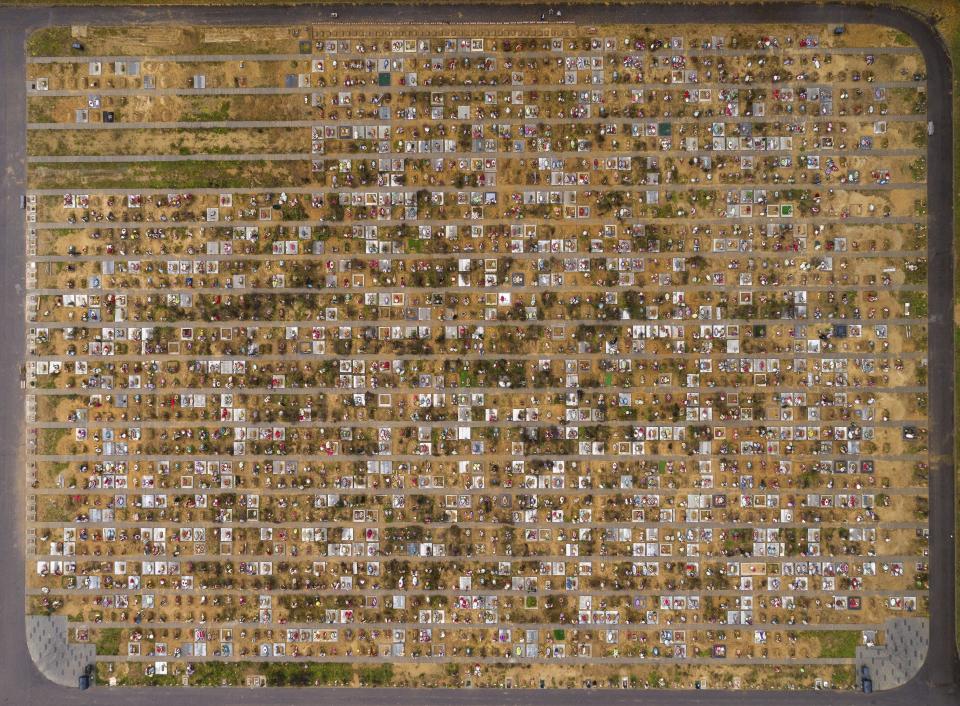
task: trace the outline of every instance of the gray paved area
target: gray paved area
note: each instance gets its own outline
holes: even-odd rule
[[[172,95],[269,95],[335,93],[342,89],[335,87],[310,87],[294,88],[272,87],[249,87],[247,88],[215,88],[193,89],[182,88],[154,89],[150,92],[157,96]],[[81,96],[90,94],[89,89],[63,89],[65,90],[28,91],[28,95],[42,95],[48,97]],[[527,87],[543,92],[551,90],[557,91],[571,89],[589,89],[592,84],[567,84],[562,87],[545,84],[529,83]],[[98,94],[105,96],[135,96],[143,94],[143,88],[115,89],[98,89]],[[891,81],[876,85],[881,88],[910,88],[918,85],[913,81]],[[430,91],[441,93],[457,93],[463,91],[462,87],[454,86],[433,86]],[[697,84],[706,88],[721,88],[725,86],[736,87],[736,83],[708,83]],[[402,86],[380,87],[383,92],[399,92],[408,90]],[[827,87],[827,84],[809,83],[809,87]],[[829,84],[833,86],[854,85],[840,82]]]
[[[181,155],[149,155],[149,160],[161,162],[190,161],[254,161],[259,160],[288,161],[318,159],[327,160],[352,156],[352,152],[319,154],[303,153],[269,154],[203,154]],[[86,163],[139,162],[144,161],[145,155],[113,155],[91,156],[65,155],[55,156],[35,155],[28,158],[28,163]],[[535,157],[540,153],[529,151],[485,151],[483,157]],[[912,156],[919,153],[916,149],[897,149],[875,150],[873,155],[892,156]],[[738,154],[759,156],[777,154],[779,150],[742,150]],[[390,158],[408,156],[412,153],[400,152],[383,152],[377,154],[378,158]],[[595,150],[590,153],[597,157],[606,157],[617,156],[620,152],[608,150]],[[709,156],[711,152],[702,150],[681,151],[686,156]],[[580,156],[581,152],[557,150],[550,153],[554,156]],[[657,150],[655,154],[681,153],[679,150]],[[421,156],[435,156],[445,154],[441,152],[432,153],[415,153]],[[839,150],[834,153],[825,149],[824,154],[840,154]],[[883,185],[892,188],[893,184]],[[633,154],[644,154],[638,151]]]
[[[66,616],[48,616],[31,615],[26,617],[26,634],[29,651],[35,665],[46,678],[60,686],[77,687],[79,678],[96,657],[95,645],[90,644],[68,643],[68,622]]]
[[[106,123],[100,122],[72,123],[32,122],[27,124],[28,130],[89,130],[103,129],[112,130],[135,129],[182,129],[219,128],[235,129],[242,128],[311,128],[322,125],[338,123],[334,121],[319,119],[321,120],[223,121],[210,121],[120,122]],[[885,116],[889,123],[900,122],[926,122],[926,116],[913,114],[902,115],[889,114]],[[784,122],[784,116],[742,116],[739,121],[750,123],[769,123]],[[501,116],[497,121],[502,124],[522,124],[525,120]],[[567,119],[542,117],[538,122],[545,124],[563,124]],[[580,122],[587,125],[605,122],[603,118],[584,118]],[[451,124],[469,124],[471,120],[450,118],[447,122]],[[377,121],[381,124],[394,124],[395,120]],[[242,189],[233,188],[233,193],[243,193]],[[192,189],[193,193],[202,193],[202,190]],[[684,124],[684,120],[680,119],[674,122]],[[143,194],[149,190],[141,190]]]
[[[897,618],[888,621],[884,627],[886,642],[881,646],[861,646],[857,648],[856,659],[858,683],[862,681],[859,677],[861,673],[861,667],[866,666],[874,689],[883,690],[895,688],[904,684],[918,671],[926,657],[929,646],[929,618]]]
[[[60,57],[28,57],[27,63],[32,64],[63,63],[85,63],[92,61],[122,60],[143,62],[152,61],[199,62],[217,63],[250,59],[250,54],[184,54],[183,55],[119,56],[102,57],[92,56]],[[256,59],[262,61],[301,61],[306,58],[304,54],[257,54]],[[919,53],[915,47],[881,47],[874,50],[874,54],[898,54],[911,55]],[[733,56],[747,56],[757,53],[754,48],[744,49],[725,48],[722,53]],[[340,58],[366,58],[379,56],[374,52],[361,54],[349,51],[337,53]],[[853,47],[838,47],[831,50],[832,54],[858,54],[861,49]],[[691,56],[705,55],[712,56],[716,54],[716,50],[688,49],[685,53]],[[536,56],[550,56],[551,52],[535,51],[519,51],[514,54],[523,57]],[[814,48],[806,49],[797,47],[790,50],[798,53],[815,54],[821,50]],[[660,56],[670,56],[670,50],[661,50],[650,53]],[[478,56],[484,56],[484,52],[479,52]]]

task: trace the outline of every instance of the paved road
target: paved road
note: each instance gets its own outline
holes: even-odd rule
[[[81,64],[96,60],[105,63],[117,60],[161,63],[169,62],[186,63],[218,63],[236,61],[305,61],[308,55],[300,54],[253,54],[148,55],[136,56],[131,55],[51,57],[29,57],[28,64],[72,63]],[[771,46],[763,49],[757,48],[738,49],[726,48],[696,49],[689,48],[683,53],[687,56],[744,56],[773,55],[785,53],[789,49]],[[338,59],[376,59],[390,56],[390,52],[337,52]],[[899,47],[871,47],[870,52],[875,55],[888,54],[920,54],[916,48],[909,46]],[[512,52],[512,56],[520,58],[557,56],[551,51],[532,50]],[[834,47],[827,53],[835,55],[861,55],[864,47]],[[792,46],[790,53],[813,55],[825,53],[822,47],[801,48]],[[652,56],[669,57],[674,52],[671,48],[649,52]],[[481,60],[487,57],[496,57],[494,53],[478,52],[470,54]],[[422,56],[424,52],[418,51],[416,56]]]
[[[623,461],[624,455],[602,454],[583,455],[573,454],[526,454],[525,458],[535,460],[556,460],[563,459],[594,462],[607,461]],[[129,458],[128,456],[97,454],[37,454],[33,457],[41,461],[61,462],[78,461],[96,462],[108,458]],[[137,460],[150,461],[168,460],[172,458],[210,461],[223,459],[220,454],[166,454],[137,454]],[[438,457],[408,454],[390,454],[377,457],[378,459],[413,462],[436,461]],[[234,461],[249,461],[253,462],[275,460],[279,457],[275,454],[233,454],[229,457]],[[819,461],[856,460],[862,458],[862,454],[840,455],[817,455],[808,456]],[[660,460],[671,461],[688,460],[689,456],[682,454],[667,455],[658,454],[643,455],[644,459],[656,461]],[[926,457],[922,453],[913,455],[891,455],[883,456],[884,460],[897,461],[919,461]],[[478,454],[472,457],[488,461],[504,461],[516,458],[511,454]],[[300,454],[296,457],[303,462],[322,461],[329,461],[330,456],[320,454],[310,455]],[[346,461],[369,460],[370,454],[341,454],[337,458]],[[755,454],[724,454],[724,458],[743,459],[754,458]],[[801,457],[794,455],[794,460],[807,460],[807,456]]]
[[[224,121],[180,121],[123,122],[63,123],[42,122],[28,123],[28,130],[100,130],[145,129],[189,129],[212,128],[237,129],[242,128],[299,128],[339,124],[340,120],[317,119],[312,120]],[[740,116],[738,122],[754,123],[789,124],[799,121],[794,117],[786,114],[766,116]],[[914,114],[888,114],[883,117],[889,125],[900,122],[926,122],[926,116]],[[500,117],[495,121],[499,124],[526,124],[530,119]],[[609,118],[579,118],[578,124],[587,125],[609,123]],[[536,122],[546,124],[565,124],[569,122],[569,118],[553,118],[541,117]],[[399,119],[382,120],[377,118],[375,125],[403,125],[407,121]],[[462,119],[452,118],[444,121],[449,124],[473,124],[477,122],[476,118]],[[844,118],[846,122],[860,122],[866,124],[875,122],[858,116]],[[676,119],[673,124],[691,124],[700,120]],[[646,123],[651,121],[622,120],[625,125]]]
[[[121,155],[32,155],[27,158],[29,163],[41,164],[138,163],[146,161],[161,162],[225,162],[230,161],[279,162],[304,161],[329,162],[342,159],[358,159],[358,152],[329,152],[319,153],[295,152],[271,154],[199,153],[186,155],[174,154]],[[699,150],[691,151],[679,149],[661,150],[604,151],[596,150],[589,152],[556,150],[549,153],[551,157],[583,159],[587,154],[600,158],[624,155],[638,158],[649,155],[696,157],[716,157],[719,152],[712,150]],[[370,153],[371,157],[379,159],[415,159],[419,160],[456,159],[460,152],[437,150],[433,151],[403,151]],[[485,159],[525,159],[542,157],[545,153],[537,151],[486,151],[481,153]],[[731,158],[743,156],[765,157],[791,154],[793,149],[761,150],[748,150],[725,151],[724,155]],[[874,150],[873,157],[911,157],[921,154],[919,149],[900,149]],[[174,193],[193,193],[191,187],[170,186],[170,191]],[[842,156],[842,150],[820,150],[821,156]],[[371,188],[354,187],[343,191],[365,191]],[[855,190],[860,189],[863,184],[855,184],[845,187]],[[706,190],[726,188],[725,182],[718,187],[705,187]],[[844,188],[840,182],[831,183],[832,188]],[[221,189],[222,193],[229,193],[233,190],[228,186]],[[126,191],[140,193],[135,185]],[[270,187],[264,187],[263,191],[267,191]]]
[[[400,393],[419,393],[428,391],[445,392],[460,394],[480,392],[491,393],[502,393],[503,388],[488,386],[421,386],[414,384],[392,384],[388,385],[345,387],[304,385],[283,388],[282,393],[289,396],[322,393],[353,394],[390,390]],[[278,388],[262,387],[207,387],[159,386],[139,393],[147,397],[151,395],[197,394],[217,395],[223,394],[226,388],[239,395],[278,395]],[[678,393],[695,390],[708,390],[712,393],[737,392],[742,388],[734,386],[657,386],[657,392]],[[39,396],[88,396],[102,393],[90,388],[37,388],[34,392]],[[873,392],[880,393],[921,393],[927,390],[926,386],[886,386]],[[835,392],[837,388],[827,385],[814,385],[809,387],[777,387],[779,393],[826,391]],[[530,390],[535,395],[556,394],[565,394],[571,389],[567,387],[540,387]],[[586,393],[601,392],[611,389],[618,389],[620,385],[606,385],[598,384],[584,388]],[[898,489],[888,488],[884,492],[888,494]],[[512,393],[524,388],[512,388]]]
[[[322,12],[310,7],[6,8],[0,9],[0,59],[4,68],[0,83],[5,99],[0,107],[0,168],[6,188],[0,194],[0,233],[9,247],[0,269],[0,325],[7,331],[0,345],[0,398],[8,401],[0,431],[0,462],[12,478],[0,505],[0,531],[9,538],[5,570],[0,578],[0,683],[4,684],[0,704],[96,704],[133,706],[188,702],[202,698],[206,704],[338,704],[351,701],[359,706],[418,704],[470,706],[495,703],[500,706],[571,705],[589,702],[610,706],[635,706],[638,702],[679,705],[767,704],[806,706],[810,703],[955,706],[960,698],[960,675],[955,642],[954,442],[953,221],[952,83],[949,62],[941,41],[920,18],[884,8],[786,4],[725,6],[646,5],[563,7],[564,19],[586,25],[606,21],[633,22],[642,25],[677,22],[736,22],[751,23],[798,22],[870,22],[887,24],[910,34],[922,47],[927,67],[931,115],[937,129],[929,141],[929,197],[930,379],[940,383],[931,387],[930,577],[932,613],[929,656],[919,674],[903,688],[866,695],[852,693],[688,691],[647,693],[630,690],[575,691],[470,689],[466,690],[340,689],[205,690],[200,698],[176,689],[132,689],[85,692],[55,686],[42,677],[25,650],[23,505],[22,398],[16,370],[24,353],[23,300],[24,254],[22,213],[17,204],[25,184],[24,37],[30,29],[53,24],[114,24],[177,21],[194,23],[245,24],[303,23],[320,19],[335,9],[343,22],[369,23],[383,20],[417,22],[487,21],[493,17],[518,21],[535,21],[546,7],[533,5],[508,9],[481,5],[380,7],[326,6]]]
[[[377,420],[347,419],[343,421],[313,420],[280,420],[268,422],[231,421],[215,419],[175,419],[171,420],[142,420],[135,423],[139,429],[166,429],[212,427],[229,428],[252,428],[271,429],[279,426],[299,429],[376,428],[400,428],[413,427],[442,428],[455,424],[460,427],[481,428],[500,428],[515,425],[516,421],[505,419],[500,422],[473,420],[464,421],[448,419],[438,420],[411,419],[407,420]],[[870,425],[875,428],[898,428],[903,425],[922,424],[922,419],[873,420]],[[129,428],[130,422],[126,420],[88,420],[84,422],[86,428]],[[38,428],[55,428],[72,429],[77,428],[77,421],[44,421],[33,424]],[[725,427],[749,429],[761,425],[755,420],[724,420]],[[559,420],[528,420],[524,422],[524,427],[556,427],[564,422]],[[610,427],[634,427],[639,423],[634,420],[619,420],[607,419],[603,423]],[[808,425],[807,420],[776,420],[776,427],[804,427]],[[698,427],[704,423],[699,420],[671,420],[671,426]],[[273,394],[286,394],[287,387],[273,390]]]
[[[227,527],[258,529],[262,527],[287,528],[312,528],[337,527],[345,521],[317,520],[306,522],[277,522],[262,520],[248,520],[218,521],[194,518],[189,521],[191,526],[212,528]],[[331,487],[303,487],[291,486],[286,488],[245,487],[241,490],[255,491],[260,495],[266,496],[287,494],[304,496],[329,494],[334,491],[336,495],[370,495],[380,488],[346,489]],[[745,523],[752,529],[795,528],[807,528],[813,524],[807,522],[748,521],[699,522],[697,529],[722,529],[726,527],[741,529]],[[801,562],[831,562],[851,564],[866,558],[859,555],[845,554],[812,555],[802,554],[786,555],[785,560]],[[866,520],[858,523],[861,527],[886,531],[922,529],[927,525],[922,522],[887,522]],[[621,528],[651,525],[664,528],[689,527],[683,521],[663,522],[647,521],[597,522],[596,527]],[[172,495],[182,495],[189,489],[191,495],[216,495],[225,493],[223,488],[191,488],[165,487],[160,489]],[[75,489],[78,496],[105,494],[140,495],[147,492],[141,489]],[[432,528],[442,530],[454,526],[484,528],[492,524],[484,521],[438,521],[430,523]],[[142,521],[112,521],[85,522],[84,527],[142,528]],[[577,528],[583,525],[575,522],[525,522],[523,529]],[[441,495],[442,488],[390,488],[392,495]],[[917,561],[919,554],[872,554],[870,561],[903,562]],[[858,595],[897,595],[904,592],[915,592],[915,589],[894,588],[890,589],[858,590]],[[515,493],[498,491],[505,489],[499,488],[495,494],[485,489],[470,489],[456,494],[463,495],[509,496]],[[513,561],[535,561],[559,558],[546,554],[514,555]],[[566,490],[569,495],[597,495],[613,493],[597,493],[596,489],[568,488],[554,491]],[[421,520],[392,520],[390,528],[401,528],[422,525]],[[622,558],[632,558],[634,555],[606,553],[595,557],[600,560],[618,561]],[[818,522],[815,527],[820,528],[851,526],[848,522]],[[167,555],[170,561],[184,561],[201,554]],[[54,529],[62,526],[62,522],[39,522],[33,524],[38,527]],[[799,510],[816,510],[829,511],[841,507],[837,505],[831,507],[801,506]],[[855,497],[870,490],[866,488],[843,490]],[[651,561],[678,561],[675,556],[650,557]],[[127,556],[144,558],[144,553],[110,554],[111,557]],[[46,553],[40,547],[34,556],[64,556]],[[468,556],[442,556],[425,558],[464,559]],[[228,557],[213,553],[204,555],[227,561]],[[241,556],[278,556],[269,552],[265,555],[246,553]],[[509,556],[490,555],[495,559],[509,560]],[[889,493],[894,496],[909,496],[907,492]],[[72,556],[89,558],[94,555],[81,553]],[[399,559],[406,559],[408,555],[395,555]],[[54,594],[69,589],[53,589]],[[465,591],[451,589],[453,593],[461,594]],[[659,594],[671,592],[659,588]],[[155,494],[158,489],[152,488],[149,493]],[[722,557],[709,557],[719,562]],[[42,587],[33,591],[42,593]],[[126,591],[115,587],[110,590]],[[914,488],[915,492],[926,488]],[[768,493],[780,497],[779,493]]]
[[[189,253],[179,249],[168,253],[142,252],[138,248],[136,252],[93,255],[42,255],[29,258],[33,262],[42,263],[65,261],[76,262],[97,262],[124,258],[142,261],[164,261],[174,259],[207,260],[275,260],[277,256],[267,253],[237,253],[209,255],[205,253]],[[361,259],[405,259],[420,260],[443,259],[459,259],[464,256],[474,259],[499,252],[495,250],[477,250],[466,252],[395,253],[297,253],[298,261],[316,259],[335,261]],[[797,252],[789,250],[748,250],[717,252],[711,253],[711,259],[758,257],[771,260],[801,258],[805,257]],[[915,250],[890,250],[869,252],[857,251],[835,252],[835,256],[842,259],[847,257],[866,258],[882,258],[917,257],[925,255],[927,251]],[[581,257],[588,254],[591,259],[616,259],[611,255],[584,252],[511,252],[503,251],[504,255],[514,259],[542,259],[547,255],[565,258]],[[693,257],[695,250],[655,252],[636,251],[630,253],[630,259],[654,259],[684,256]],[[204,227],[203,222],[167,223],[171,228],[189,228]],[[812,259],[818,255],[806,254],[807,258]],[[112,223],[101,228],[115,228]],[[138,223],[128,227],[140,227]],[[414,291],[407,287],[406,291]]]
[[[264,87],[175,88],[151,89],[135,88],[96,88],[96,96],[154,96],[267,95],[336,94],[343,91],[343,86],[313,87]],[[546,84],[533,82],[524,84],[524,89],[541,93],[592,90],[594,83]],[[776,85],[781,88],[855,88],[861,85],[856,81],[838,81],[831,83],[782,82]],[[27,94],[32,97],[81,97],[90,95],[92,89],[75,89],[31,90]],[[349,87],[358,93],[368,89],[373,93],[416,93],[419,89],[403,86],[380,86],[373,82]],[[473,86],[467,84],[429,86],[430,93],[461,93]],[[917,88],[918,81],[888,81],[872,84],[879,89]],[[742,82],[706,82],[695,84],[701,89],[742,88]],[[483,87],[509,91],[510,84],[492,84]]]
[[[414,658],[394,657],[390,660],[395,663],[417,664],[432,663],[442,664],[455,663],[462,665],[482,664],[501,665],[505,663],[521,664],[538,664],[571,666],[588,664],[609,665],[607,658],[577,657],[553,658],[540,657],[536,658],[471,657],[461,656],[432,657],[428,656]],[[326,656],[312,655],[298,657],[299,662],[379,663],[383,661],[382,657],[354,656]],[[809,666],[814,665],[854,665],[855,658],[801,658],[791,660],[792,664]],[[654,664],[663,666],[677,663],[677,659],[670,657],[620,657],[620,663],[633,665]],[[757,657],[755,658],[728,658],[729,663],[739,665],[767,665],[769,669],[779,665],[774,660]],[[100,661],[109,662],[137,661],[143,663],[151,661],[151,658],[128,658],[124,656],[99,657]],[[716,658],[684,658],[684,664],[690,664],[716,666]],[[260,657],[251,655],[243,659],[255,662],[286,662],[286,657]],[[218,661],[222,659],[214,656],[207,656],[199,658],[194,657],[192,661]],[[397,624],[385,627],[398,627]]]
[[[322,287],[290,287],[246,287],[241,290],[244,295],[257,294],[287,295],[296,294],[321,294],[325,295],[355,293],[354,288]],[[841,291],[845,292],[878,291],[877,285],[816,285],[792,283],[778,286],[750,285],[738,285],[738,289],[762,288],[763,292],[776,291],[792,291],[801,287],[807,291]],[[46,296],[86,294],[103,295],[104,288],[41,289],[31,289],[31,295]],[[180,293],[224,295],[224,287],[202,287],[164,287],[166,294]],[[451,286],[430,288],[403,287],[406,294],[430,293],[463,294],[465,288]],[[633,285],[598,285],[585,284],[577,286],[577,292],[603,292],[625,290]],[[508,287],[497,287],[497,293],[506,292],[518,294],[544,292],[543,287]],[[117,287],[123,294],[148,296],[156,293],[156,288]],[[926,291],[925,285],[895,285],[883,288],[885,292],[906,291]],[[683,292],[717,292],[717,285],[693,285],[683,287]],[[394,284],[365,285],[365,292],[378,291],[388,292],[397,289]],[[532,354],[531,359],[539,358],[537,354]],[[865,321],[880,321],[872,318]],[[65,257],[63,261],[69,261],[70,257]]]
[[[132,228],[147,229],[154,228],[219,227],[230,228],[263,226],[273,221],[244,220],[228,221],[128,221],[101,222],[100,228]],[[923,217],[904,216],[878,217],[834,217],[763,219],[778,222],[791,222],[795,224],[824,225],[839,223],[847,225],[869,225],[910,224],[923,222]],[[716,218],[685,219],[686,225],[733,225],[755,224],[760,217],[751,219],[726,217]],[[477,223],[472,219],[417,219],[418,225],[442,225],[446,224],[467,225]],[[38,229],[76,229],[87,224],[65,222],[39,222],[32,225]],[[301,225],[322,226],[329,222],[321,220],[289,220],[282,223],[289,228]],[[402,219],[378,219],[370,222],[379,226],[409,224],[410,220]],[[578,225],[595,225],[608,223],[610,218],[577,218]],[[484,219],[487,224],[511,224],[516,222],[514,218],[502,217]],[[528,224],[551,224],[551,220],[530,217],[523,220]],[[657,224],[663,219],[651,218],[633,218],[634,223]],[[568,255],[582,257],[585,253],[581,252]],[[171,187],[173,193],[185,190]],[[655,255],[661,257],[667,256],[666,252]],[[452,253],[449,255],[459,257],[461,253]],[[362,252],[351,257],[363,256]],[[800,257],[799,253],[790,255]]]
[[[151,161],[173,161],[286,160],[309,160],[358,159],[358,153],[348,152],[264,154],[232,154],[148,155]],[[595,157],[613,157],[627,154],[631,156],[681,154],[685,156],[717,156],[719,152],[714,150],[688,150],[677,148],[668,150],[651,149],[641,150],[592,150],[588,153],[581,151],[556,150],[549,152],[551,157],[584,157],[588,154]],[[145,155],[110,155],[90,156],[68,155],[33,155],[27,160],[35,163],[135,162],[143,161]],[[370,156],[379,159],[409,158],[414,159],[433,159],[446,156],[452,159],[457,158],[461,151],[423,151],[371,152]],[[541,158],[545,153],[540,151],[483,151],[483,158]],[[766,156],[790,154],[795,150],[787,149],[725,151],[723,156]],[[915,156],[921,151],[913,148],[872,150],[872,157],[887,156],[892,157]],[[844,156],[845,150],[819,150],[822,156]],[[225,187],[223,191],[230,191],[229,187]],[[186,191],[191,189],[176,187]]]
[[[862,359],[878,360],[899,358],[908,359],[925,358],[925,353],[915,352],[895,353],[831,352],[831,358]],[[530,354],[498,353],[463,353],[458,355],[459,360],[528,360]],[[583,353],[561,350],[556,353],[548,353],[538,354],[538,359],[563,360],[572,357],[579,359],[609,358],[607,353]],[[312,354],[287,353],[257,355],[257,361],[267,361],[286,360],[291,358],[309,360],[313,359]],[[656,359],[660,355],[656,353],[620,353],[618,357],[634,360]],[[149,353],[150,361],[183,360],[181,354]],[[422,360],[428,356],[422,354],[391,354],[392,360]],[[190,357],[199,360],[219,360],[229,357],[223,354],[195,354]],[[381,353],[351,353],[351,359],[374,359],[383,358]],[[823,358],[823,353],[794,352],[790,355],[795,358]],[[741,353],[736,356],[741,359],[765,359],[769,357],[768,353],[756,354]],[[139,359],[141,355],[116,355],[111,357],[113,362],[120,362]],[[674,353],[673,358],[693,359],[701,357],[701,353]],[[44,355],[33,358],[37,360],[62,360],[62,356]],[[98,356],[76,355],[72,360],[93,360]],[[233,391],[240,393],[244,392],[244,387],[233,387]],[[87,388],[93,390],[99,388]]]
[[[438,318],[424,319],[390,318],[384,317],[377,320],[377,325],[404,326],[430,326],[442,324],[491,328],[501,326],[508,327],[530,327],[561,323],[570,326],[618,326],[631,325],[646,326],[648,320],[639,318],[621,319],[607,323],[595,319],[549,318],[533,320],[499,320]],[[741,325],[760,325],[777,326],[793,320],[797,325],[824,326],[831,324],[862,324],[865,319],[827,316],[819,319],[741,318],[728,317],[711,319],[710,326]],[[314,326],[349,327],[371,326],[371,320],[361,319],[318,319],[309,320],[281,319],[268,320],[256,320],[256,326],[263,328],[278,327],[291,327],[306,328]],[[36,324],[52,330],[71,328],[82,328],[90,330],[122,328],[139,328],[139,322],[123,322],[89,321],[81,322],[45,321]],[[183,317],[153,323],[158,328],[170,328],[190,325],[196,327],[212,326],[213,321]],[[897,325],[912,325],[922,321],[922,317],[885,317],[866,321],[892,326]],[[217,326],[239,328],[251,325],[250,320],[221,318],[216,321]],[[539,359],[539,354],[527,354],[529,359]]]
[[[310,588],[297,591],[299,595],[322,596],[351,596],[359,594],[388,596],[398,593],[396,588],[365,588],[361,590],[325,589]],[[246,593],[246,589],[220,588],[200,588],[195,585],[193,589],[171,588],[155,588],[150,591],[156,595],[185,595],[201,593],[208,596],[219,595],[233,595]],[[657,597],[664,595],[662,590],[632,589],[592,591],[588,588],[577,588],[578,594],[596,596],[615,595]],[[861,591],[857,595],[891,597],[906,595],[924,595],[928,591],[922,590],[901,591],[880,589]],[[414,593],[425,596],[459,596],[468,594],[467,590],[447,589],[418,589]],[[517,596],[517,590],[483,586],[483,591],[470,589],[469,594]],[[58,589],[53,595],[100,595],[100,589]],[[739,589],[712,589],[710,595],[734,597],[743,595]],[[671,589],[670,596],[702,596],[703,590]],[[835,595],[835,591],[814,591],[804,592],[806,598],[826,598]],[[260,588],[257,593],[265,595],[278,595],[291,594],[290,589],[272,589]],[[569,590],[561,589],[538,589],[538,595],[569,595]],[[802,623],[779,623],[776,628],[790,630],[805,629],[809,626]],[[110,589],[119,594],[137,593],[140,589]],[[29,589],[29,595],[43,595],[40,588]],[[710,623],[708,629],[721,629],[717,623]]]
[[[269,187],[192,187],[184,191],[194,196],[227,193],[234,195],[262,195],[272,193]],[[282,189],[284,193],[293,194],[337,193],[369,190],[369,187],[359,186],[355,187],[289,186]],[[597,185],[591,185],[591,190],[645,190],[658,187],[681,189],[688,189],[690,184],[652,184],[641,187],[629,187],[625,185]],[[125,195],[132,192],[131,188],[117,187],[85,187],[72,190],[81,191],[85,195]],[[160,189],[156,188],[137,188],[135,193],[143,196],[158,195],[165,196],[177,192],[168,187]],[[63,188],[57,189],[32,189],[28,193],[42,197],[47,196],[62,197],[65,192]],[[748,182],[736,182],[736,189],[767,188],[767,184]],[[390,187],[391,192],[418,191],[418,187]],[[878,255],[891,257],[901,254],[895,251],[884,251]],[[455,187],[446,187],[441,185],[432,188],[437,191],[455,190]],[[550,190],[573,190],[560,186],[549,185]],[[862,188],[881,185],[864,183],[855,186]],[[718,186],[708,187],[714,190],[723,189],[728,185],[724,183]],[[849,182],[836,182],[838,188]],[[102,220],[88,225],[105,224]],[[916,182],[903,182],[904,187],[908,184],[916,184]],[[197,208],[197,204],[192,205]]]

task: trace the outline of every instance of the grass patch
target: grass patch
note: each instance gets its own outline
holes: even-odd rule
[[[215,662],[200,662],[192,663],[193,672],[190,676],[190,686],[237,686],[242,685],[245,672],[250,667],[250,663],[224,662],[217,661]]]
[[[261,672],[266,678],[269,686],[304,686],[340,684],[347,685],[352,681],[353,671],[351,664],[339,663],[314,663],[304,664],[284,662],[264,664]]]
[[[52,462],[46,471],[48,478],[53,479],[68,470],[70,464],[66,462]]]
[[[219,161],[184,160],[168,162],[58,164],[42,162],[31,164],[29,183],[30,188],[61,188],[83,186],[93,188],[155,188],[159,189],[196,188],[232,188],[251,187],[274,188],[305,185],[310,182],[309,164],[307,160],[272,162],[266,160],[246,161]]]
[[[912,263],[917,267],[913,270],[907,269],[905,272],[905,283],[912,285],[919,285],[927,283],[928,271],[928,264],[926,258]]]
[[[69,27],[62,26],[43,29],[33,32],[28,39],[26,45],[28,56],[59,56],[79,53],[70,49],[71,42],[71,31]]]
[[[41,453],[52,454],[56,453],[59,442],[67,435],[70,430],[63,428],[48,428],[40,430],[40,445]]]
[[[360,667],[358,670],[358,675],[361,685],[368,686],[387,686],[392,682],[393,676],[393,664],[386,663],[381,665],[372,667]]]
[[[903,292],[898,295],[901,302],[905,305],[909,304],[910,309],[909,314],[909,318],[923,318],[928,316],[928,300],[926,292]]]
[[[860,633],[856,631],[837,630],[835,631],[808,631],[800,633],[799,637],[818,641],[820,646],[818,658],[855,658],[856,648],[860,643]]]
[[[198,110],[183,116],[183,121],[188,122],[209,122],[226,121],[229,116],[231,106],[229,101],[225,101],[220,103],[216,109],[209,111]]]
[[[96,654],[101,655],[118,655],[120,646],[121,636],[121,628],[105,628],[99,631],[96,643]]]
[[[851,689],[855,684],[855,675],[853,667],[836,666],[832,671],[831,676],[831,686],[835,689]]]
[[[173,130],[158,129],[103,131],[92,137],[90,130],[30,130],[27,136],[27,154],[43,160],[48,155],[96,156],[110,158],[114,155],[136,155],[142,158],[141,165],[161,161],[160,156],[176,155],[230,155],[245,152],[263,157],[275,154],[302,154],[310,136],[308,128],[239,128],[202,128]]]
[[[31,96],[27,98],[27,118],[28,122],[37,123],[50,123],[55,122],[49,100]]]

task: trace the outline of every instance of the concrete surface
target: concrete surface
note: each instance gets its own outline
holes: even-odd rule
[[[89,665],[94,663],[96,655],[95,644],[68,643],[68,619],[64,616],[51,616],[29,615],[26,619],[26,628],[27,644],[31,658],[44,677],[59,686],[77,687],[81,676]]]
[[[929,645],[929,619],[920,617],[914,618],[890,619],[884,626],[884,644],[870,647],[861,646],[856,649],[857,683],[861,684],[861,667],[868,667],[874,690],[892,689],[906,683],[918,672],[926,657]]]

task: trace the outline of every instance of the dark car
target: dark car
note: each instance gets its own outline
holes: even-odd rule
[[[79,685],[80,690],[85,690],[93,685],[94,673],[95,668],[93,664],[88,664],[85,668],[83,673],[79,678],[78,687]]]

